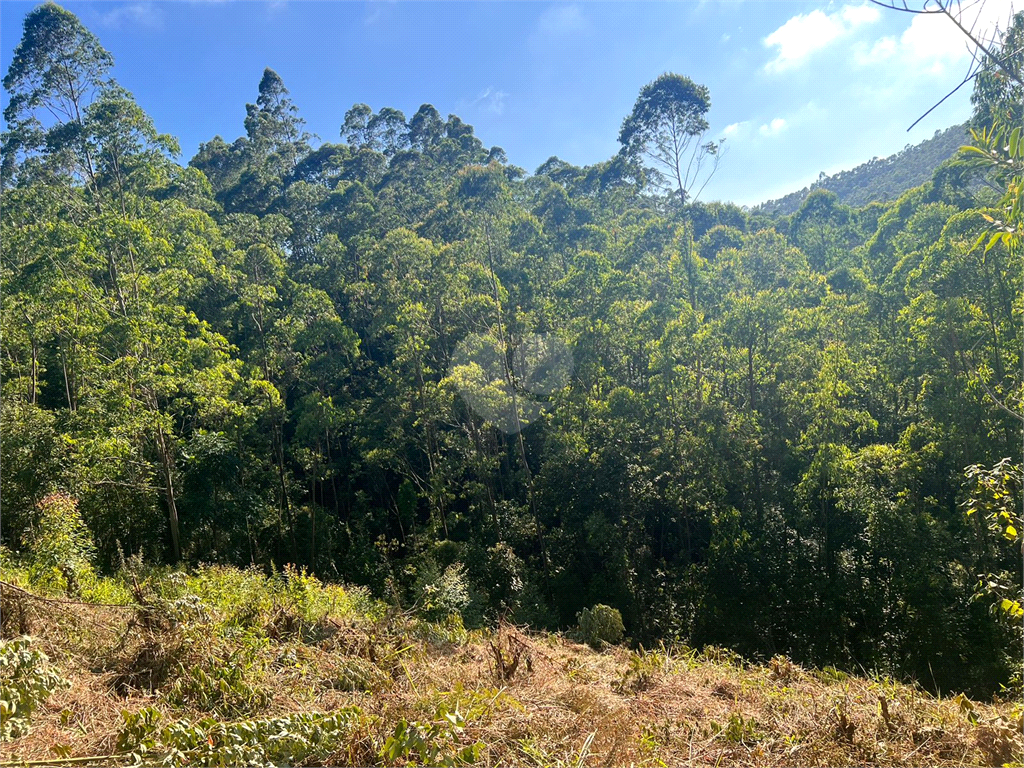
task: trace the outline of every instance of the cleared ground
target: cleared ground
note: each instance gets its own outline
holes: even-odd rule
[[[433,624],[376,603],[360,591],[328,586],[293,572],[268,579],[258,572],[214,567],[187,575],[165,572],[98,580],[78,602],[34,593],[20,573],[5,572],[2,598],[4,639],[27,635],[69,686],[58,686],[32,713],[29,733],[0,744],[1,761],[87,764],[156,763],[186,765],[280,764],[325,765],[413,764],[710,766],[907,765],[1020,765],[1022,751],[1020,706],[1008,702],[980,703],[952,694],[940,698],[892,680],[849,676],[835,669],[807,670],[780,658],[755,666],[724,650],[591,648],[558,635],[533,633],[507,625],[492,631],[466,631],[457,619]],[[10,668],[5,670],[5,700],[14,684]]]

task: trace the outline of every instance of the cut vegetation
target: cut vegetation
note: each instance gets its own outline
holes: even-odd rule
[[[326,585],[293,569],[268,577],[256,571],[212,566],[187,573],[153,569],[128,570],[121,578],[96,580],[83,602],[44,596],[24,589],[25,573],[5,571],[2,597],[4,636],[33,636],[4,642],[1,659],[6,764],[204,765],[711,765],[1007,765],[1021,759],[1020,706],[1009,702],[979,703],[949,692],[940,697],[885,677],[851,676],[832,668],[805,669],[780,656],[758,665],[720,648],[661,647],[653,650],[604,643],[601,652],[561,634],[537,633],[509,625],[469,632],[457,616],[431,624],[369,598],[363,590]]]

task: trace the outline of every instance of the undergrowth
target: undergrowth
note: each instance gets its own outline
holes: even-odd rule
[[[359,709],[349,708],[329,713],[295,713],[280,717],[227,723],[213,718],[207,718],[194,722],[179,720],[163,724],[163,715],[153,707],[134,712],[122,712],[124,725],[117,738],[118,753],[125,755],[133,762],[169,766],[290,766],[325,760],[343,746],[361,715]]]
[[[182,572],[130,562],[117,576],[81,578],[76,597],[52,577],[41,580],[14,559],[0,561],[5,634],[27,627],[35,638],[5,641],[1,653],[4,759],[180,766],[287,765],[675,765],[1021,765],[1022,707],[1009,702],[978,703],[963,696],[932,697],[919,687],[885,677],[864,678],[833,668],[805,669],[780,655],[759,666],[727,649],[661,645],[653,650],[616,644],[617,621],[599,606],[580,618],[595,649],[556,634],[536,634],[508,625],[469,632],[458,613],[409,614],[376,601],[360,589],[326,584],[292,567],[273,573],[212,566]]]

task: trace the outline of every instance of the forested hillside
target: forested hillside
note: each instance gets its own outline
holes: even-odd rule
[[[472,126],[425,103],[411,118],[394,109],[339,105],[340,136],[314,144],[282,79],[270,69],[253,78],[253,103],[239,106],[239,138],[211,137],[187,163],[129,93],[111,79],[112,58],[73,15],[49,3],[31,12],[7,76],[0,233],[3,557],[26,588],[63,599],[104,600],[102,585],[128,567],[221,565],[300,573],[364,588],[374,599],[434,622],[454,617],[471,629],[508,621],[542,630],[567,630],[595,603],[616,608],[633,642],[723,646],[754,660],[784,654],[797,663],[889,675],[939,691],[988,696],[1019,680],[1021,399],[1024,293],[1020,228],[1020,168],[1024,147],[998,117],[1020,101],[1015,85],[979,91],[987,133],[975,152],[887,202],[853,208],[828,190],[814,190],[792,216],[777,221],[727,203],[696,203],[684,156],[659,154],[664,130],[680,131],[706,171],[718,162],[717,148],[701,140],[710,95],[685,77],[665,74],[645,89],[622,129],[622,154],[578,168],[553,157],[530,175],[476,136]],[[877,169],[893,180],[920,156],[909,152]]]
[[[864,206],[874,202],[889,202],[895,200],[908,190],[928,182],[941,164],[954,157],[962,146],[969,142],[970,136],[967,125],[955,125],[943,131],[936,131],[934,136],[916,145],[909,145],[899,152],[886,158],[875,158],[852,169],[829,175],[822,173],[818,180],[806,187],[776,200],[771,200],[754,207],[754,214],[789,215],[797,211],[811,191],[826,190],[835,194],[842,203],[853,206]]]

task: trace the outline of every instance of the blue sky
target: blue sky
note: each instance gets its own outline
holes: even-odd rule
[[[618,151],[617,131],[642,86],[667,70],[684,74],[711,89],[711,138],[726,137],[728,151],[702,198],[753,204],[801,188],[819,176],[898,151],[970,116],[969,86],[943,104],[908,134],[906,128],[962,79],[970,59],[959,33],[946,19],[893,13],[857,0],[848,3],[718,0],[678,3],[545,3],[311,2],[307,0],[132,2],[64,2],[115,56],[115,75],[155,120],[159,130],[179,137],[185,162],[201,143],[219,134],[229,141],[242,134],[246,102],[253,102],[264,66],[280,73],[309,128],[324,141],[338,141],[344,114],[353,103],[397,107],[410,116],[425,101],[472,124],[485,145],[502,145],[512,162],[531,171],[553,154],[580,166],[605,160]],[[36,2],[0,2],[0,62],[5,73],[20,37],[22,19]],[[991,0],[983,24],[1007,15],[1010,0]]]

